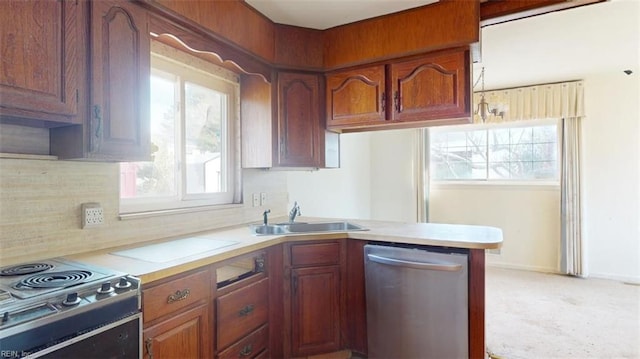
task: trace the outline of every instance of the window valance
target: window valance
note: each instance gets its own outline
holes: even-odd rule
[[[584,86],[583,81],[566,82],[497,90],[485,91],[485,99],[489,104],[491,110],[496,109],[498,113],[502,112],[502,116],[492,114],[486,119],[486,123],[494,123],[536,119],[580,117],[584,117]],[[480,100],[481,93],[476,91],[473,96],[474,112]],[[479,115],[474,114],[474,123],[483,123]]]

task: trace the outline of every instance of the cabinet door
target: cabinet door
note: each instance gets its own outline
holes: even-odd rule
[[[103,1],[91,1],[91,85],[92,101],[89,111],[88,131],[91,156],[116,160],[148,160],[150,143],[149,122],[150,41],[149,36],[147,15],[145,11],[134,4],[125,1],[105,0]]]
[[[385,123],[386,98],[385,89],[385,65],[377,66],[331,74],[327,76],[326,96],[327,106],[327,127],[337,129],[347,125],[351,127],[358,124],[367,125]]]
[[[78,112],[78,97],[79,73],[84,70],[78,51],[83,29],[80,27],[84,20],[77,1],[0,1],[0,42],[2,46],[2,53],[0,77],[0,114],[15,117],[71,123],[78,123],[82,120],[76,116]]]
[[[423,57],[416,60],[391,64],[391,72],[393,99],[392,121],[409,121],[436,120],[452,118],[470,118],[470,74],[469,70],[470,62],[469,52],[465,50],[443,54]]]
[[[313,267],[292,269],[292,290],[291,337],[291,353],[293,357],[312,355],[340,350],[340,266],[323,266],[321,267]]]
[[[203,305],[176,315],[171,319],[160,323],[143,331],[143,357],[151,359],[176,358],[207,358],[211,357],[212,349],[212,342],[210,330],[210,317],[207,305]]]
[[[277,81],[278,105],[277,140],[275,148],[274,158],[278,158],[276,166],[317,167],[321,165],[321,154],[323,150],[323,145],[320,140],[321,123],[320,118],[320,81],[319,76],[310,74],[280,72]]]

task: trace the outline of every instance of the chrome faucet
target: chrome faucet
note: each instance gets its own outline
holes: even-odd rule
[[[290,210],[289,215],[289,223],[292,224],[294,223],[296,216],[300,216],[301,215],[300,206],[296,203],[298,202],[294,202],[294,205],[292,209]]]
[[[271,212],[270,209],[268,209],[263,212],[263,225],[268,225],[268,214]]]

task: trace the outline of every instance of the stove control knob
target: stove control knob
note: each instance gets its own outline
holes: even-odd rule
[[[126,277],[122,277],[118,280],[120,281],[114,285],[118,289],[123,289],[131,287],[132,285],[127,279]]]
[[[78,293],[74,292],[67,294],[66,299],[61,303],[65,306],[73,306],[79,304],[81,300],[82,299],[78,297]]]
[[[1,322],[4,323],[8,322],[9,318],[9,312],[4,312],[4,314],[3,314]]]
[[[100,294],[106,294],[110,293],[114,291],[114,288],[112,287],[110,282],[106,282],[101,285],[101,287],[96,291]]]

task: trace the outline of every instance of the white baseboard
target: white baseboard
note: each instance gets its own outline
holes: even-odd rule
[[[523,270],[540,272],[547,273],[560,274],[561,272],[556,268],[551,268],[539,266],[526,265],[506,263],[496,263],[489,261],[487,261],[485,266],[492,267],[508,269]]]
[[[523,265],[519,264],[503,263],[495,263],[487,260],[486,265],[488,267],[502,268],[506,269],[523,270],[539,272],[546,273],[559,274],[563,274],[561,271],[555,268],[549,268],[537,266]],[[595,278],[600,279],[611,280],[633,285],[640,285],[640,277],[635,277],[623,276],[605,273],[590,273],[584,278]]]
[[[605,273],[589,273],[588,278],[594,278],[612,280],[622,282],[626,284],[636,285],[640,285],[640,277],[635,277],[623,276]]]

